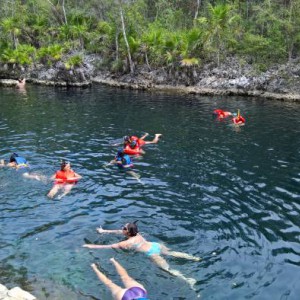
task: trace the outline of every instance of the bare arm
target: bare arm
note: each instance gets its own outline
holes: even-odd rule
[[[132,243],[127,240],[128,241],[124,241],[117,243],[108,245],[104,245],[88,244],[84,244],[83,247],[93,249],[128,249],[132,247]]]
[[[96,229],[98,233],[109,233],[118,234],[122,234],[122,230],[107,230],[103,229],[100,225],[100,227]]]
[[[82,177],[82,176],[75,172],[74,173],[74,177],[70,179],[73,179],[71,180],[75,179],[75,180],[83,178]]]
[[[114,246],[118,244],[104,245],[88,244],[84,244],[83,247],[91,249],[105,249],[118,248],[118,247]]]

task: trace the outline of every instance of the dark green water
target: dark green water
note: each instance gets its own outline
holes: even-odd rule
[[[299,299],[300,257],[300,105],[250,98],[185,96],[142,93],[98,86],[84,90],[69,90],[28,86],[26,95],[12,89],[0,89],[0,136],[1,146],[0,159],[7,159],[14,150],[28,159],[33,171],[50,177],[59,167],[59,159],[66,158],[72,162],[73,169],[84,177],[63,200],[49,200],[45,195],[53,185],[22,178],[18,172],[4,168],[0,169],[0,246],[0,282],[10,287],[17,285],[31,291],[40,299],[111,299],[111,295],[98,280],[90,267],[91,262],[98,262],[107,275],[117,283],[121,282],[108,259],[113,256],[126,267],[131,275],[142,282],[147,288],[151,299],[196,299],[200,293],[202,299]],[[110,250],[89,250],[81,247],[85,242],[110,243],[118,241],[120,237],[96,234],[95,228],[100,225],[108,229],[119,229],[124,223],[138,219],[140,230],[148,240],[161,242],[172,249],[204,257],[200,263],[166,257],[172,267],[197,280],[195,292],[185,282],[162,271],[141,253]],[[111,145],[127,134],[141,135],[145,132],[164,134],[158,145],[145,145],[146,155],[135,163],[136,170],[141,176],[142,184],[113,168],[103,168],[103,164],[112,159],[117,149]],[[234,111],[240,108],[247,124],[238,130],[214,119],[211,114],[216,107]]]

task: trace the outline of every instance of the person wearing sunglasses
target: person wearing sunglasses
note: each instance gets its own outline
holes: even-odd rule
[[[123,226],[121,230],[105,230],[101,227],[96,229],[98,233],[104,233],[123,234],[127,239],[123,241],[113,244],[106,245],[84,244],[83,247],[93,249],[119,249],[134,250],[144,253],[163,270],[188,282],[192,287],[196,282],[194,278],[189,278],[185,277],[182,273],[177,270],[171,269],[169,265],[162,255],[168,255],[173,256],[179,258],[183,258],[196,261],[200,261],[200,258],[182,252],[172,251],[162,244],[155,242],[149,242],[139,233],[137,225],[137,221],[132,223],[128,223]]]
[[[49,198],[53,198],[60,190],[63,190],[63,194],[60,195],[59,198],[60,199],[69,193],[73,187],[82,177],[71,169],[71,165],[69,161],[62,160],[61,165],[61,169],[54,174],[51,178],[51,180],[54,180],[54,184],[52,188],[47,195]]]
[[[93,269],[100,281],[104,283],[110,290],[115,300],[148,300],[147,292],[143,285],[138,282],[129,276],[125,268],[118,262],[113,258],[109,259],[115,267],[125,287],[125,289],[117,285],[113,282],[103,273],[99,269],[95,263],[91,264],[92,269]]]

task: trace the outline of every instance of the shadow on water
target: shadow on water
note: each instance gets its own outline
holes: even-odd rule
[[[68,90],[43,87],[29,87],[25,95],[10,89],[1,89],[0,131],[1,145],[0,159],[8,159],[10,152],[18,152],[29,160],[31,171],[49,177],[59,168],[60,158],[71,160],[72,168],[84,177],[63,200],[50,200],[45,196],[51,187],[51,181],[40,182],[23,178],[16,170],[0,169],[0,192],[1,264],[0,283],[22,286],[41,299],[111,299],[110,293],[98,280],[90,267],[91,262],[99,263],[103,271],[115,282],[120,284],[120,280],[109,262],[109,257],[116,257],[134,277],[146,286],[151,299],[196,299],[200,293],[202,299],[271,299],[297,299],[300,291],[297,283],[300,261],[299,232],[300,199],[299,192],[300,172],[299,105],[236,97],[216,97],[180,96],[119,90],[99,86],[83,90]],[[194,292],[183,280],[171,276],[158,268],[144,254],[117,250],[89,250],[81,247],[85,242],[109,244],[119,241],[121,237],[96,234],[96,228],[100,225],[108,229],[120,229],[124,223],[139,219],[139,227],[146,239],[163,243],[173,250],[186,252],[204,258],[200,263],[166,256],[171,267],[197,280]],[[141,177],[142,184],[128,174],[120,172],[113,166],[102,167],[114,157],[118,147],[111,146],[129,133],[141,135],[145,132],[164,134],[157,145],[145,145],[146,156],[134,159],[135,170]],[[228,119],[220,121],[210,116],[216,107],[235,112],[238,108],[246,119],[246,125],[241,128],[231,127]]]

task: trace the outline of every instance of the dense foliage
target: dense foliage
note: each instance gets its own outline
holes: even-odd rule
[[[102,58],[100,67],[116,71],[133,71],[137,65],[145,64],[149,68],[199,65],[213,61],[219,64],[225,57],[234,55],[241,57],[251,63],[267,65],[276,62],[285,62],[300,55],[300,0],[149,0],[2,0],[0,16],[0,62],[25,65],[40,63],[51,65],[69,55],[65,63],[68,68],[81,64],[84,54],[98,53]]]

